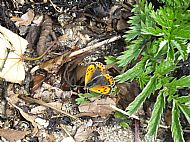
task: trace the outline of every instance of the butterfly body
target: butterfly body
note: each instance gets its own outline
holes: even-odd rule
[[[104,94],[109,94],[112,90],[113,87],[115,83],[113,79],[113,77],[108,74],[106,74],[105,66],[102,63],[96,62],[91,64],[87,67],[85,79],[85,88],[86,88],[91,91],[94,92]]]

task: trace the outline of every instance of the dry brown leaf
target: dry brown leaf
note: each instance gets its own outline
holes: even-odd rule
[[[60,66],[61,66],[63,61],[65,57],[64,53],[63,55],[57,57],[53,59],[47,61],[39,65],[41,66],[38,66],[42,69],[46,70],[48,73],[57,72],[58,72],[59,68],[60,70]]]
[[[34,76],[33,76],[31,88],[31,92],[33,93],[41,86],[44,81],[45,77],[44,75],[36,75]]]
[[[4,137],[4,138],[10,142],[14,142],[24,138],[26,135],[30,133],[30,131],[21,131],[9,129],[0,129],[0,136]]]
[[[40,100],[29,97],[27,97],[22,95],[18,97],[22,99],[25,101],[34,103],[47,107],[52,109],[58,112],[66,115],[74,119],[78,119],[78,118],[68,113],[67,112],[60,109],[58,109],[55,107],[44,102]]]
[[[78,128],[76,133],[74,137],[76,141],[77,142],[79,142],[86,141],[90,135],[93,131],[93,128],[91,127],[93,122],[92,122],[91,118],[87,123],[82,125]]]
[[[59,42],[66,42],[64,41],[68,40],[68,35],[64,34],[66,35],[59,36],[58,39]]]
[[[46,107],[42,106],[38,106],[36,107],[31,109],[31,113],[34,114],[40,114],[44,113],[44,111],[48,108]],[[68,110],[64,107],[63,103],[57,102],[54,102],[50,103],[46,103],[58,109],[66,111],[64,110]]]
[[[85,116],[98,117],[96,116],[106,117],[114,111],[110,106],[111,105],[116,105],[115,101],[116,100],[108,97],[103,99],[97,100],[96,100],[93,102],[88,103],[79,105],[79,111],[81,112],[80,116]]]
[[[23,14],[19,19],[19,17],[15,17],[15,16],[11,18],[12,21],[16,21],[15,25],[19,27],[20,26],[27,26],[31,24],[34,18],[34,12],[31,8],[27,13]]]
[[[72,91],[64,91],[57,87],[54,87],[44,82],[43,82],[42,86],[37,90],[36,89],[34,96],[33,94],[33,98],[40,99],[46,102],[52,102],[52,100],[58,99],[62,99],[60,100],[64,99],[65,101],[69,99],[69,97],[70,99],[73,93]]]
[[[83,80],[80,82],[84,81],[84,75],[85,75],[87,67],[79,65],[78,65],[76,69],[76,79],[77,81],[81,80],[82,77]]]

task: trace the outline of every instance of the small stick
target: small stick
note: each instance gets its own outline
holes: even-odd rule
[[[128,116],[137,120],[141,120],[140,119],[138,116],[134,115],[129,116],[130,115],[126,113],[128,112],[121,110],[123,109],[120,109],[113,105],[110,105],[111,108],[126,115]],[[170,127],[162,125],[160,123],[159,127],[162,128],[167,129]],[[147,123],[148,125],[148,121],[144,121]]]
[[[58,109],[55,107],[40,100],[39,100],[29,97],[21,95],[19,95],[19,99],[20,98],[24,100],[29,102],[38,104],[43,106],[46,107],[50,108],[58,112],[66,115],[74,119],[78,119],[78,118],[62,110]]]
[[[133,115],[129,116],[126,111],[124,111],[121,109],[120,109],[113,105],[110,105],[111,108],[126,115],[137,120],[139,120],[141,119],[137,116]]]
[[[70,57],[71,57],[81,54],[85,52],[87,52],[93,49],[95,49],[105,44],[107,44],[115,41],[121,38],[121,36],[115,36],[109,39],[107,39],[105,40],[90,46],[88,46],[85,48],[72,52],[69,56]]]

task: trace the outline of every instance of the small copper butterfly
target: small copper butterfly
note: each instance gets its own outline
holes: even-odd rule
[[[91,91],[94,92],[98,93],[105,94],[105,95],[110,93],[111,92],[113,87],[115,84],[114,79],[113,81],[113,77],[108,74],[106,74],[105,64],[104,66],[103,64],[99,62],[96,62],[91,64],[87,67],[85,78],[85,88],[86,88]]]

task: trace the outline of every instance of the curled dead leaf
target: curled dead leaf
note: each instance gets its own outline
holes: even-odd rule
[[[34,12],[31,8],[29,11],[24,14],[19,18],[20,17],[15,17],[15,16],[11,18],[12,21],[16,21],[15,25],[18,27],[21,26],[27,26],[31,24],[34,18]]]
[[[30,131],[21,131],[9,129],[0,129],[0,136],[3,137],[10,142],[14,142],[24,138],[26,135],[30,133]]]
[[[93,123],[91,119],[85,124],[83,124],[80,126],[79,127],[77,130],[77,131],[74,137],[77,142],[79,142],[86,141],[90,135],[93,131],[92,123]]]
[[[109,106],[112,105],[116,105],[116,100],[108,97],[103,99],[97,100],[96,100],[93,102],[83,104],[79,105],[79,111],[82,113],[78,115],[82,116],[86,116],[97,117],[97,116],[106,117],[111,114],[114,110]]]

